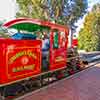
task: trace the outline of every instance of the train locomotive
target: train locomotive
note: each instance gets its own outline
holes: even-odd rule
[[[2,26],[4,27],[18,30],[19,31],[10,37],[12,38],[4,39],[0,39],[0,87],[0,100],[3,100],[3,98],[11,98],[17,95],[33,89],[32,87],[40,87],[45,84],[52,82],[53,80],[57,80],[70,74],[72,74],[76,71],[80,69],[80,65],[79,58],[76,58],[77,62],[74,63],[74,67],[70,67],[71,61],[68,60],[68,54],[71,58],[72,56],[72,51],[69,55],[67,50],[68,46],[68,40],[69,28],[62,25],[56,24],[51,22],[38,20],[39,19],[23,18],[19,18],[14,20],[13,20],[6,23]]]

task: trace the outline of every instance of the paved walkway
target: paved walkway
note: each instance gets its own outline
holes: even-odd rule
[[[84,71],[74,75],[67,79],[62,80],[59,82],[53,84],[43,89],[41,89],[41,90],[34,93],[32,93],[29,95],[19,99],[22,100],[100,100],[100,68],[100,64],[99,64],[95,66],[85,70]]]

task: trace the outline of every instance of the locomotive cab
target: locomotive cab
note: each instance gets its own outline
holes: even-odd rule
[[[5,92],[6,96],[11,96],[12,92],[9,94],[10,89],[11,91],[15,89],[12,85],[19,83],[22,87],[25,86],[24,91],[27,91],[27,88],[31,88],[32,85],[32,88],[34,84],[41,84],[38,86],[42,86],[43,83],[46,78],[51,78],[51,77],[56,79],[61,78],[67,70],[66,62],[67,60],[67,53],[68,35],[69,32],[68,27],[54,23],[47,21],[43,21],[36,19],[24,18],[20,18],[7,22],[2,26],[8,29],[14,29],[18,31],[18,32],[13,35],[12,35],[10,39],[0,39],[0,62],[1,60],[0,67],[0,95],[4,95],[5,94],[1,92]],[[16,91],[18,92],[19,90],[17,89]],[[29,87],[26,86],[28,85]],[[6,93],[5,91],[6,88]],[[2,90],[1,88],[2,86]]]
[[[68,27],[50,22],[46,21],[36,20],[38,19],[23,18],[19,18],[6,23],[3,26],[9,29],[14,29],[18,30],[18,33],[16,33],[13,35],[12,35],[10,40],[5,40],[7,45],[8,51],[5,51],[5,55],[7,54],[8,57],[6,58],[7,57],[3,58],[8,60],[6,61],[10,61],[10,63],[5,63],[1,66],[9,67],[10,68],[9,75],[10,74],[15,77],[11,77],[11,79],[8,79],[9,74],[8,76],[7,77],[6,75],[7,79],[5,79],[5,83],[14,81],[29,77],[36,75],[44,74],[44,72],[52,72],[67,68],[66,67],[66,62],[67,58],[66,56],[67,52],[68,36],[68,31],[69,33]],[[5,65],[6,64],[8,65]]]

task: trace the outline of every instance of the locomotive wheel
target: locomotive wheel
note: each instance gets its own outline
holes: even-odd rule
[[[5,100],[5,98],[0,92],[0,100]]]
[[[64,74],[62,70],[60,71],[58,71],[55,73],[56,77],[57,80],[62,79],[64,76]]]
[[[14,99],[14,96],[8,96],[7,98],[6,96],[4,100],[10,100]]]
[[[75,73],[76,72],[72,69],[70,70],[69,71],[70,76],[71,75]]]
[[[15,98],[17,96],[22,93],[23,89],[22,85],[17,83],[15,84],[9,85],[4,87],[3,92],[2,90],[3,94],[3,95],[5,99],[3,100],[11,100]],[[0,98],[0,100],[1,100],[1,99]]]
[[[0,100],[5,100],[4,91],[4,87],[0,87]]]

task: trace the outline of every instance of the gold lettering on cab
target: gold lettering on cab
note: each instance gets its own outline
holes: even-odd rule
[[[18,52],[13,56],[9,59],[9,64],[11,64],[17,59],[22,56],[25,56],[26,55],[33,58],[34,59],[38,58],[37,57],[36,54],[31,52],[32,51],[20,51],[22,52]]]
[[[29,65],[25,66],[21,66],[15,67],[11,70],[14,72],[19,72],[27,70],[34,70],[35,66],[36,65]]]
[[[56,56],[55,62],[59,62],[64,61],[64,58],[62,56],[58,56],[57,58]]]

